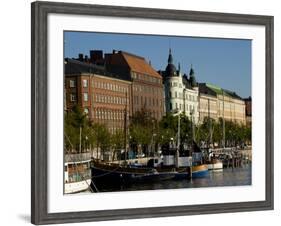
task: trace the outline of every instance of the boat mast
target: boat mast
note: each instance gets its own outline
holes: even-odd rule
[[[224,116],[225,112],[224,109],[225,111],[224,106],[224,90],[222,90],[223,98],[223,151],[225,148],[225,114]]]
[[[81,151],[82,147],[81,149],[82,142],[81,139],[82,141],[82,128],[80,124],[79,131],[79,153],[81,153],[82,149]]]
[[[191,116],[192,128],[192,138],[195,143],[195,131],[194,118],[194,110],[193,108]]]
[[[209,149],[212,143],[212,122],[210,116],[210,99],[208,99],[208,115],[209,129],[209,142],[208,147]]]
[[[126,102],[124,112],[124,150],[125,155],[124,159],[126,163],[127,157],[127,91],[126,93]]]
[[[181,113],[178,109],[178,132],[177,137],[178,135],[177,139],[177,143],[176,158],[175,165],[177,169],[179,166],[179,157],[180,141],[180,113]]]

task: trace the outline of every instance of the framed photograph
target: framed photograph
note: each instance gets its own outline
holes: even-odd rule
[[[31,4],[32,12],[32,162],[31,220],[33,224],[66,223],[156,217],[266,210],[273,210],[273,33],[273,17],[269,16],[142,8],[50,2],[35,2]]]

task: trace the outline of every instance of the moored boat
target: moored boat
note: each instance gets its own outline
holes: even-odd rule
[[[171,179],[174,177],[175,171],[169,169],[165,170],[161,169],[157,170],[156,168],[150,167],[138,167],[134,165],[126,164],[121,165],[121,164],[110,163],[102,162],[97,160],[93,160],[91,166],[92,174],[92,178],[95,183],[103,182],[104,183],[116,183],[120,184],[125,183],[141,182],[145,182],[165,180]]]
[[[192,177],[194,178],[203,177],[207,175],[208,175],[209,171],[208,173],[208,165],[206,164],[202,164],[198,165],[192,166]]]
[[[207,163],[209,171],[210,170],[222,170],[223,168],[223,163],[222,161],[217,159],[215,159],[211,160],[211,161]]]
[[[207,176],[209,172],[208,171],[208,165],[206,164],[199,164],[201,165],[192,166],[190,171],[190,167],[183,169],[177,169],[177,173],[175,173],[174,179],[178,180],[183,179],[194,178],[198,178]]]
[[[64,163],[65,168],[64,181],[65,181],[64,186],[64,194],[68,194],[81,192],[90,189],[91,179],[91,171],[90,167],[91,157],[90,153],[72,153],[70,154],[65,154],[65,165]]]

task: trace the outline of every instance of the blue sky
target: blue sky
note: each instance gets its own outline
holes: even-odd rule
[[[165,70],[167,63],[169,47],[171,47],[175,66],[177,67],[180,62],[182,73],[189,73],[191,63],[195,71],[196,78],[198,82],[206,82],[234,91],[242,97],[247,97],[251,95],[251,40],[245,40],[223,39],[164,36],[140,35],[117,34],[111,33],[78,32],[65,32],[64,36],[65,46],[65,57],[73,57],[77,58],[79,52],[89,56],[89,50],[93,49],[102,50],[106,53],[111,53],[113,49],[126,51],[143,57],[150,61],[155,70]]]

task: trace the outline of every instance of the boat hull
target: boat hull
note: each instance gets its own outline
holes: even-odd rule
[[[209,172],[208,171],[208,165],[206,164],[201,164],[203,165],[192,166],[192,177],[195,178],[207,176]]]
[[[148,182],[166,180],[172,179],[174,176],[175,172],[157,172],[157,171],[153,169],[141,170],[143,171],[139,173],[137,169],[133,170],[132,168],[126,169],[128,170],[120,168],[115,170],[113,169],[108,169],[96,166],[91,166],[93,182],[97,183],[101,182],[104,183],[108,183],[123,184],[137,182]]]
[[[208,165],[208,169],[211,170],[219,170],[223,169],[223,163],[221,162],[216,162],[214,163],[209,163]]]
[[[204,164],[201,165],[193,166],[192,167],[192,178],[195,178],[207,176],[209,172],[208,171],[208,165]],[[177,180],[185,179],[190,178],[190,169],[189,171],[187,167],[185,170],[178,170],[177,174],[176,172],[174,178]]]
[[[91,179],[89,179],[85,180],[76,182],[69,183],[65,183],[65,188],[64,192],[65,194],[69,194],[76,193],[88,190],[91,183]]]

